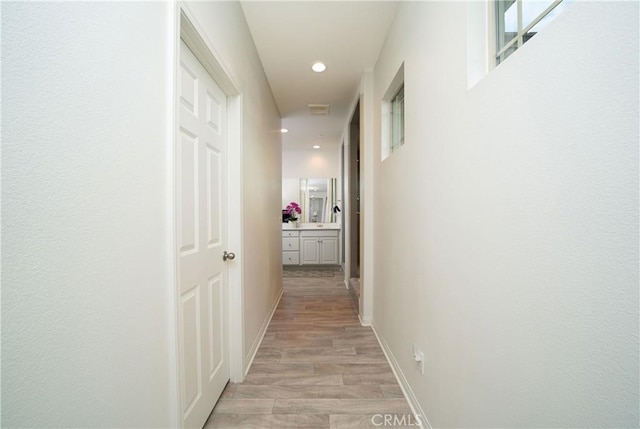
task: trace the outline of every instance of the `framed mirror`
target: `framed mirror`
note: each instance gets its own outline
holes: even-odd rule
[[[302,210],[300,217],[301,223],[334,223],[338,222],[338,214],[335,209],[337,202],[338,183],[336,178],[299,178],[297,179],[283,179],[283,208],[292,201],[298,203]]]

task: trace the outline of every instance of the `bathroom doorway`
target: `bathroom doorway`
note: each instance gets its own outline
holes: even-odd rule
[[[349,262],[348,283],[349,289],[356,303],[360,301],[360,267],[361,257],[360,253],[361,233],[361,221],[360,156],[360,104],[359,101],[355,108],[350,122],[349,133],[348,158],[348,172],[349,194],[347,198],[349,214],[349,223],[347,228],[347,233],[349,237],[349,255],[347,255]]]

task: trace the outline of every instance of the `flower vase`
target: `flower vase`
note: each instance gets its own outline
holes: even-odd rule
[[[299,221],[297,220],[293,221],[292,220],[292,224],[293,228],[298,228],[299,226]]]

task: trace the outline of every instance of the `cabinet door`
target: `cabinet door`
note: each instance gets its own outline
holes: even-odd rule
[[[301,238],[301,264],[320,264],[320,257],[319,246],[320,248],[319,238],[315,237],[311,237],[307,238]]]
[[[321,263],[326,264],[338,264],[338,249],[337,238],[322,237],[320,245],[321,251]]]

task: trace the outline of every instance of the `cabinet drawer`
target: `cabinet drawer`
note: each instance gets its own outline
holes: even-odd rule
[[[338,235],[338,230],[305,230],[301,231],[301,237],[337,237]]]
[[[292,238],[283,238],[282,241],[282,250],[285,251],[298,251],[299,249],[299,239],[296,237]]]
[[[283,265],[299,265],[299,252],[287,251],[283,251],[282,254]]]
[[[282,237],[298,237],[299,235],[299,231],[283,230],[282,233]]]

